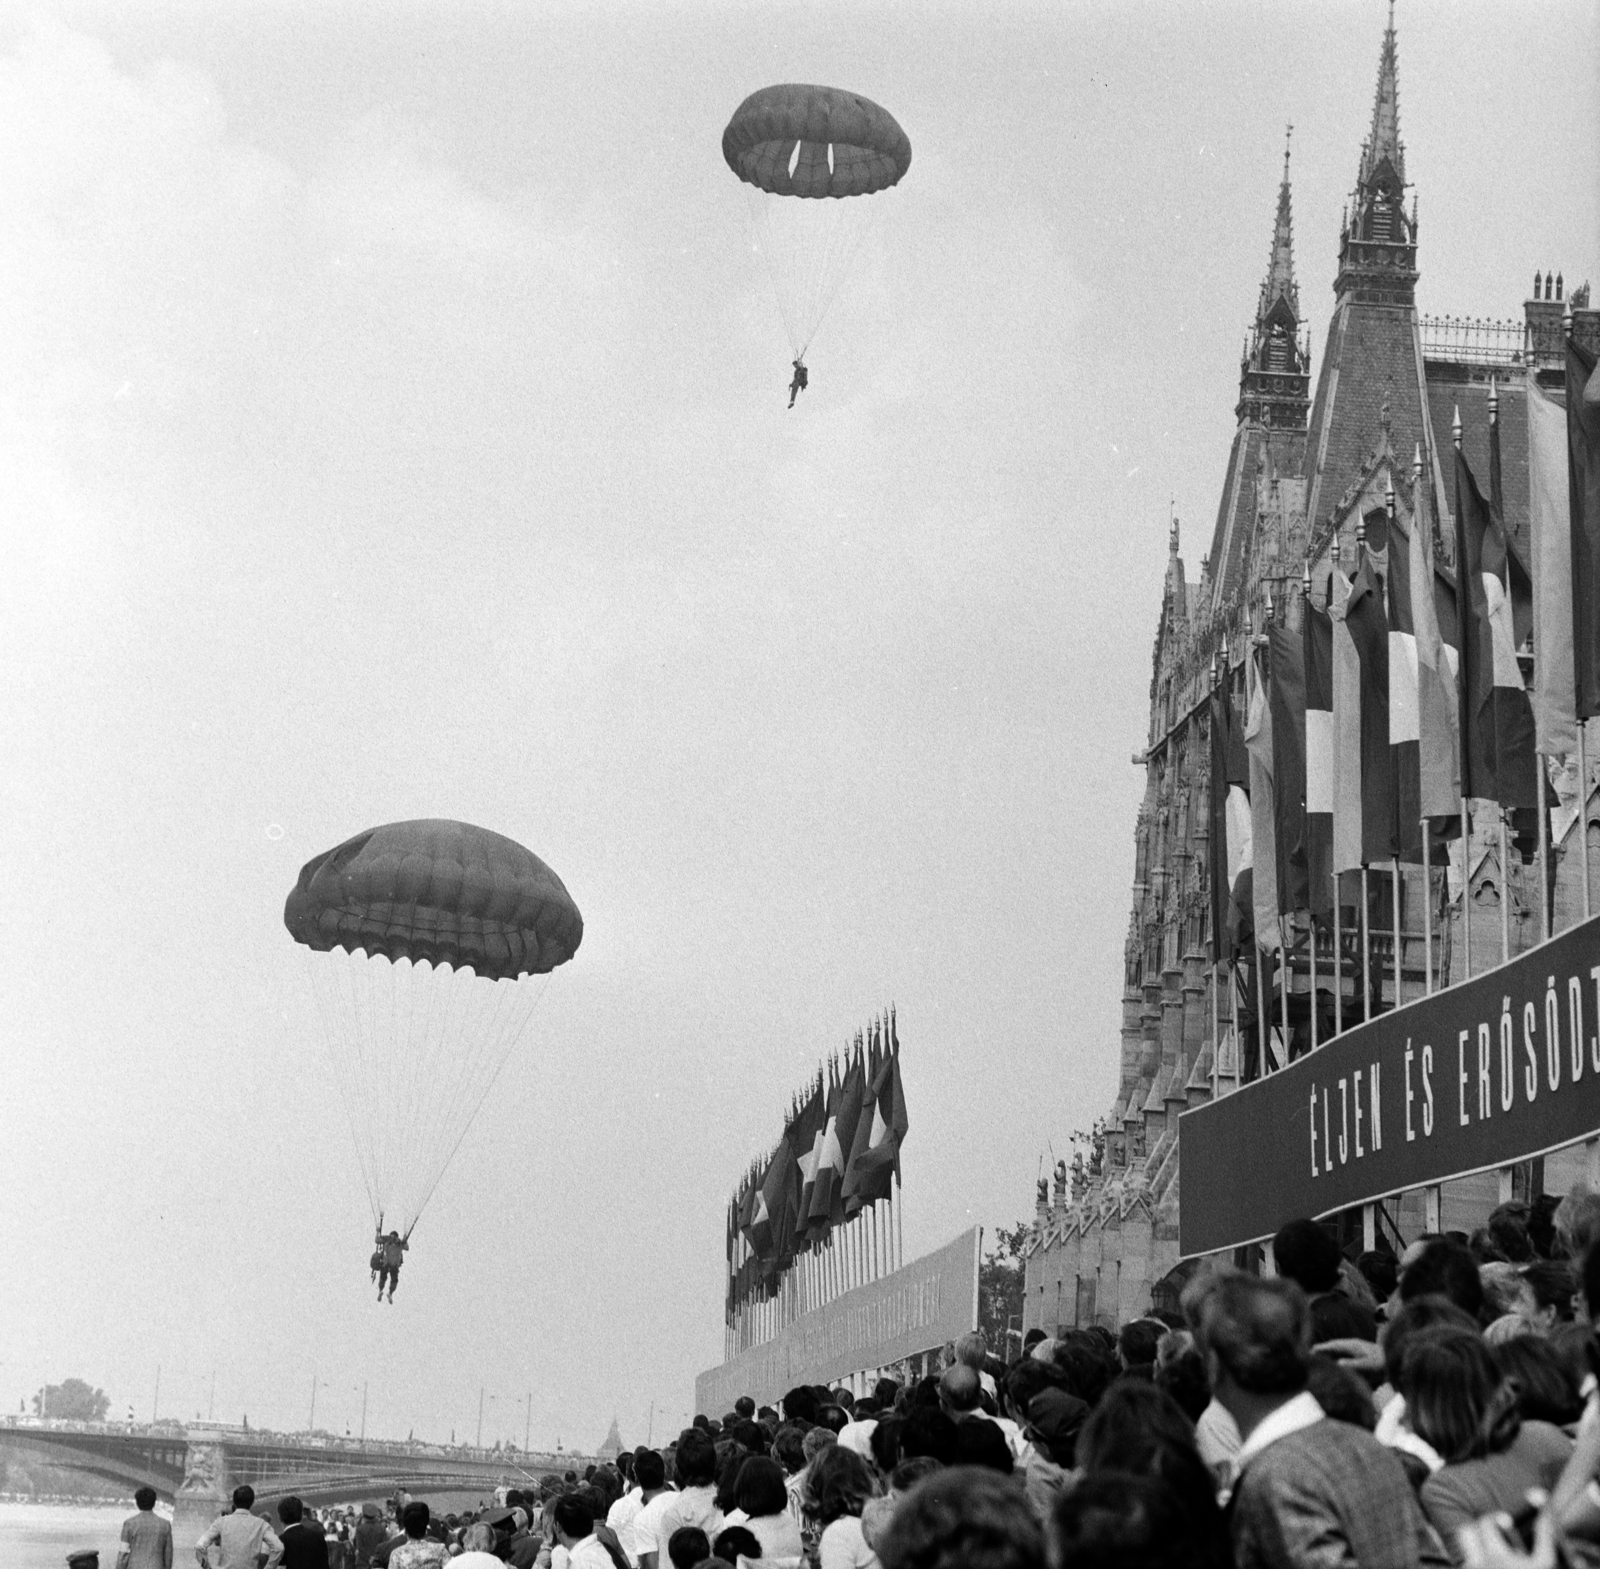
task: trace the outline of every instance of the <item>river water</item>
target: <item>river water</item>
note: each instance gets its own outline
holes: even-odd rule
[[[63,1569],[68,1553],[81,1549],[99,1549],[101,1569],[115,1569],[121,1524],[134,1510],[131,1502],[125,1506],[85,1506],[0,1502],[0,1564],[6,1569]]]

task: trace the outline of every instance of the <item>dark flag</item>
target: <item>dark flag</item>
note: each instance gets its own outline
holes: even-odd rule
[[[1459,637],[1463,796],[1494,800],[1507,808],[1534,807],[1538,802],[1532,705],[1515,654],[1511,603],[1506,588],[1507,549],[1504,534],[1478,487],[1461,449],[1456,448],[1457,614]]]
[[[1273,755],[1273,805],[1279,913],[1284,916],[1309,906],[1306,812],[1306,689],[1303,634],[1292,633],[1286,625],[1274,623],[1269,630],[1269,701],[1272,711],[1271,728]]]
[[[1361,558],[1345,608],[1345,621],[1360,662],[1360,740],[1362,839],[1363,865],[1391,860],[1398,850],[1395,814],[1395,787],[1389,720],[1389,670],[1388,627],[1383,605],[1383,583],[1374,566],[1370,550],[1360,547]]]
[[[891,1017],[891,1042],[872,1085],[870,1106],[871,1126],[867,1148],[859,1161],[862,1172],[860,1190],[864,1201],[869,1203],[889,1196],[893,1179],[899,1172],[899,1150],[908,1129],[908,1118],[898,1062],[898,1044]],[[863,1106],[863,1118],[869,1114],[869,1106]]]
[[[846,1217],[852,1217],[873,1201],[864,1192],[865,1172],[862,1161],[870,1145],[873,1128],[875,1106],[874,1089],[881,1062],[878,1027],[870,1030],[865,1063],[858,1058],[857,1068],[862,1072],[861,1104],[847,1156],[843,1179],[840,1185]]]
[[[1302,632],[1305,693],[1306,861],[1310,911],[1320,919],[1332,919],[1333,732],[1332,621],[1326,610],[1318,610],[1307,598]]]
[[[1409,537],[1403,542],[1392,527],[1387,554],[1387,601],[1389,685],[1389,727],[1395,795],[1394,816],[1398,860],[1418,864],[1422,859],[1421,747],[1418,650],[1411,589]],[[1412,515],[1411,530],[1416,531],[1425,526],[1420,516]]]
[[[867,1089],[862,1058],[862,1042],[858,1035],[855,1044],[853,1059],[849,1059],[839,1093],[831,1155],[834,1165],[834,1173],[829,1200],[830,1224],[840,1225],[854,1212],[847,1209],[844,1182],[850,1157],[853,1152],[858,1125],[863,1121],[863,1106]]]
[[[750,1235],[752,1245],[759,1257],[770,1258],[776,1252],[774,1245],[778,1232],[778,1220],[788,1202],[788,1188],[795,1176],[794,1156],[788,1138],[784,1135],[770,1160],[757,1190]]]
[[[1582,720],[1600,715],[1600,375],[1596,355],[1568,339],[1566,381],[1576,703],[1577,716]]]
[[[814,1185],[816,1165],[825,1128],[826,1102],[822,1075],[819,1069],[815,1085],[792,1125],[790,1136],[797,1176],[792,1189],[793,1204],[789,1212],[791,1245],[794,1251],[799,1251],[806,1236]]]

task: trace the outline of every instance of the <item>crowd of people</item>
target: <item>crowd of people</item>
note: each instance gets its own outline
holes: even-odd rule
[[[1209,1264],[1188,1283],[1179,1313],[1160,1313],[1122,1325],[1031,1332],[1008,1365],[974,1332],[946,1348],[943,1371],[906,1384],[885,1378],[860,1399],[844,1388],[797,1386],[771,1407],[744,1398],[722,1416],[701,1415],[670,1444],[512,1489],[496,1507],[445,1517],[408,1498],[315,1515],[290,1498],[278,1502],[276,1525],[262,1518],[247,1487],[194,1551],[217,1569],[492,1569],[747,1569],[756,1564],[792,1569],[1279,1569],[1461,1565],[1529,1569],[1600,1561],[1600,1349],[1600,1196],[1580,1189],[1562,1201],[1503,1204],[1478,1233],[1423,1236],[1404,1249],[1346,1258],[1328,1227],[1306,1219],[1282,1227],[1260,1272]]]

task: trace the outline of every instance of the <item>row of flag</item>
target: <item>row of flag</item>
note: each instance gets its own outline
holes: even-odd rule
[[[1508,546],[1501,492],[1499,425],[1491,402],[1487,497],[1460,447],[1458,415],[1454,468],[1455,579],[1436,567],[1430,542],[1441,517],[1418,450],[1414,460],[1408,524],[1397,519],[1391,483],[1383,543],[1360,539],[1353,576],[1334,564],[1321,609],[1307,591],[1299,630],[1278,620],[1246,652],[1242,714],[1225,668],[1211,697],[1211,911],[1215,958],[1230,960],[1252,943],[1269,952],[1283,949],[1283,917],[1297,910],[1328,917],[1335,899],[1335,874],[1389,862],[1418,863],[1461,830],[1463,799],[1491,801],[1528,821],[1551,800],[1538,757],[1568,758],[1578,748],[1580,722],[1600,714],[1600,381],[1595,355],[1568,339],[1565,407],[1528,378],[1531,574]],[[1534,671],[1531,686],[1519,665],[1512,590],[1531,598]]]
[[[899,1151],[908,1130],[895,1015],[892,1007],[887,1016],[874,1021],[842,1056],[821,1067],[807,1093],[795,1097],[776,1148],[765,1160],[753,1163],[729,1203],[727,1218],[728,1316],[745,1303],[775,1296],[784,1274],[799,1255],[824,1243],[833,1229],[890,1196],[900,1174]]]

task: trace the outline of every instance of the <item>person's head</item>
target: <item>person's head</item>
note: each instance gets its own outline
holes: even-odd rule
[[[1118,1336],[1118,1355],[1123,1368],[1153,1368],[1157,1347],[1167,1328],[1158,1320],[1143,1318],[1133,1320],[1123,1326]]]
[[[693,1526],[685,1526],[673,1531],[667,1545],[667,1553],[672,1569],[693,1569],[710,1555],[710,1542],[704,1530]]]
[[[286,1526],[300,1523],[304,1515],[304,1507],[302,1501],[297,1496],[287,1495],[278,1502],[277,1509],[279,1520]]]
[[[137,1509],[144,1512],[154,1511],[158,1496],[154,1488],[147,1486],[142,1486],[134,1493],[134,1501]]]
[[[882,1475],[888,1476],[902,1460],[901,1444],[904,1420],[896,1415],[879,1418],[873,1425],[868,1440],[868,1447],[872,1461]]]
[[[957,1423],[953,1465],[960,1467],[975,1466],[1010,1475],[1014,1468],[1014,1460],[1010,1446],[1002,1429],[994,1421],[978,1420]]]
[[[232,1495],[232,1506],[234,1510],[247,1512],[251,1510],[255,1501],[254,1487],[244,1484],[234,1488]]]
[[[1168,1330],[1158,1344],[1153,1379],[1155,1385],[1173,1398],[1192,1423],[1197,1421],[1210,1402],[1211,1392],[1203,1358],[1190,1331],[1184,1329]]]
[[[407,1503],[404,1507],[401,1518],[402,1529],[407,1537],[414,1540],[420,1540],[424,1535],[429,1524],[430,1512],[427,1504],[419,1500]]]
[[[1308,1377],[1312,1335],[1309,1305],[1303,1290],[1289,1280],[1256,1278],[1236,1271],[1217,1271],[1193,1279],[1183,1294],[1184,1308],[1206,1362],[1207,1374],[1216,1397],[1232,1411],[1239,1395],[1280,1403],[1304,1389]]]
[[[803,1445],[805,1434],[800,1427],[791,1423],[780,1426],[773,1438],[772,1451],[773,1455],[782,1467],[786,1475],[791,1475],[802,1469],[806,1463]]]
[[[999,1383],[1006,1412],[1020,1423],[1024,1421],[1030,1401],[1045,1388],[1065,1388],[1065,1379],[1053,1363],[1046,1363],[1027,1356],[1016,1363]]]
[[[761,1545],[757,1537],[745,1526],[733,1526],[726,1528],[718,1534],[713,1545],[714,1557],[728,1564],[736,1564],[741,1556],[747,1559],[761,1558]]]
[[[1025,1431],[1032,1445],[1057,1465],[1069,1469],[1075,1465],[1077,1438],[1089,1414],[1088,1405],[1066,1390],[1058,1387],[1047,1387],[1034,1396],[1028,1406],[1025,1419]]]
[[[1148,1381],[1134,1379],[1114,1381],[1084,1424],[1076,1445],[1076,1463],[1083,1472],[1124,1471],[1160,1477],[1179,1487],[1209,1486],[1204,1466],[1194,1448],[1194,1427],[1173,1399]]]
[[[978,1373],[971,1366],[958,1362],[945,1370],[939,1381],[940,1404],[952,1417],[959,1418],[978,1409],[980,1405],[981,1385]]]
[[[1557,1248],[1569,1259],[1582,1259],[1600,1238],[1600,1195],[1591,1191],[1586,1184],[1579,1181],[1559,1203],[1553,1215],[1553,1226]],[[1600,1309],[1600,1301],[1595,1302],[1596,1307]]]
[[[982,1372],[987,1352],[986,1338],[982,1330],[974,1330],[959,1337],[954,1344],[954,1359],[956,1363],[966,1366],[977,1372]]]
[[[1493,1319],[1507,1314],[1520,1314],[1531,1317],[1534,1310],[1533,1297],[1517,1266],[1507,1261],[1492,1261],[1479,1265],[1479,1276],[1486,1306],[1486,1314]]]
[[[1402,1362],[1398,1389],[1405,1396],[1407,1420],[1412,1430],[1435,1449],[1448,1464],[1501,1451],[1515,1438],[1520,1426],[1515,1393],[1500,1373],[1489,1349],[1478,1334],[1464,1329],[1437,1327],[1411,1337]]]
[[[735,1505],[750,1518],[781,1514],[787,1506],[787,1492],[782,1468],[777,1461],[755,1455],[745,1460],[738,1473],[735,1489]]]
[[[844,1516],[859,1516],[867,1501],[876,1495],[878,1486],[867,1462],[852,1450],[836,1443],[823,1450],[811,1465],[803,1491],[804,1509],[824,1527]]]
[[[836,1435],[849,1425],[850,1415],[843,1407],[832,1403],[819,1406],[817,1417],[818,1425],[827,1428]]]
[[[802,1445],[803,1460],[807,1466],[811,1465],[819,1454],[837,1444],[837,1436],[831,1429],[819,1425],[810,1429],[805,1433]]]
[[[1355,1261],[1357,1271],[1367,1283],[1376,1301],[1380,1303],[1386,1301],[1394,1293],[1398,1280],[1398,1261],[1392,1252],[1374,1249],[1362,1252]]]
[[[480,1552],[493,1554],[496,1542],[496,1536],[492,1527],[481,1522],[474,1522],[466,1527],[462,1536],[462,1546],[465,1552]]]
[[[901,1388],[899,1382],[892,1378],[882,1377],[877,1380],[873,1389],[873,1397],[881,1410],[887,1410],[893,1406]]]
[[[939,1470],[918,1480],[898,1503],[878,1549],[883,1569],[1044,1569],[1043,1541],[1038,1522],[1016,1480],[982,1468],[960,1467]]]
[[[1583,1407],[1579,1383],[1556,1347],[1544,1337],[1530,1334],[1506,1341],[1492,1348],[1494,1363],[1503,1378],[1515,1385],[1518,1411],[1523,1419],[1544,1421],[1561,1427],[1576,1421],[1582,1415]]]
[[[756,1404],[753,1398],[746,1394],[737,1398],[734,1403],[734,1412],[737,1417],[744,1420],[754,1420],[756,1413]]]
[[[640,1448],[633,1456],[634,1474],[642,1492],[649,1493],[661,1490],[665,1485],[665,1463],[660,1453],[649,1448]]]
[[[817,1417],[818,1404],[814,1392],[807,1386],[797,1386],[784,1395],[782,1402],[783,1412],[786,1421],[793,1422],[799,1420],[814,1423]]]
[[[581,1492],[573,1492],[562,1496],[555,1500],[553,1508],[553,1522],[557,1538],[563,1545],[570,1546],[573,1542],[580,1541],[592,1534],[594,1527],[594,1517],[591,1505]]]
[[[1487,1226],[1490,1239],[1496,1249],[1509,1261],[1516,1263],[1530,1262],[1535,1255],[1529,1236],[1530,1207],[1522,1201],[1510,1201],[1500,1205],[1489,1214]]]
[[[914,1406],[906,1416],[901,1434],[901,1451],[903,1458],[930,1456],[945,1466],[952,1463],[954,1453],[955,1423],[944,1411],[936,1407]]]
[[[1444,1295],[1476,1321],[1481,1321],[1485,1304],[1477,1262],[1467,1246],[1448,1239],[1442,1239],[1428,1244],[1413,1261],[1406,1265],[1400,1277],[1399,1294],[1403,1304],[1425,1295]]]
[[[1282,1226],[1273,1238],[1272,1247],[1278,1275],[1297,1283],[1308,1295],[1313,1296],[1336,1289],[1340,1279],[1340,1250],[1334,1237],[1322,1224],[1309,1219],[1294,1219]]]
[[[1030,1354],[1036,1345],[1047,1338],[1045,1331],[1041,1328],[1035,1327],[1028,1330],[1023,1336],[1022,1349],[1024,1356]]]
[[[624,1450],[617,1455],[613,1463],[625,1484],[631,1483],[634,1479],[634,1456],[631,1452]]]
[[[1062,1374],[1071,1393],[1091,1405],[1095,1404],[1119,1367],[1114,1344],[1089,1331],[1069,1330],[1060,1335],[1053,1344],[1050,1360]]]
[[[1313,1354],[1308,1375],[1308,1389],[1329,1418],[1372,1431],[1376,1424],[1376,1414],[1370,1389],[1354,1372],[1330,1356]]]
[[[389,1241],[397,1242],[401,1239],[398,1231],[392,1229],[388,1236]]]
[[[1522,1277],[1532,1297],[1531,1322],[1546,1332],[1557,1323],[1570,1321],[1573,1316],[1572,1303],[1576,1288],[1576,1278],[1571,1265],[1565,1261],[1537,1260],[1523,1267]]]
[[[1178,1496],[1156,1480],[1142,1475],[1106,1471],[1089,1475],[1064,1492],[1056,1504],[1049,1531],[1049,1563],[1053,1569],[1199,1569],[1218,1560],[1207,1557]]]
[[[740,1418],[733,1426],[730,1433],[732,1440],[751,1455],[765,1455],[769,1447],[768,1437],[764,1429],[753,1419]]]
[[[678,1485],[683,1488],[714,1485],[717,1473],[717,1455],[714,1441],[709,1434],[698,1428],[690,1428],[682,1431],[678,1441],[675,1468]]]
[[[1405,1304],[1392,1315],[1383,1328],[1381,1341],[1384,1359],[1386,1381],[1397,1389],[1407,1346],[1411,1338],[1430,1328],[1442,1326],[1472,1331],[1476,1326],[1474,1319],[1445,1297],[1436,1295],[1419,1297]]]

